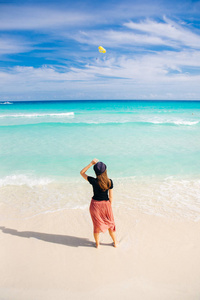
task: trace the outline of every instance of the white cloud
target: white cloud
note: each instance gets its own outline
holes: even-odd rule
[[[61,72],[52,67],[44,66],[40,68],[26,67],[17,67],[9,69],[4,69],[0,74],[0,87],[2,95],[24,95],[24,93],[29,93],[34,97],[35,93],[41,93],[45,99],[51,99],[52,93],[57,95],[57,99],[76,99],[92,99],[105,99],[103,98],[112,99],[153,99],[151,98],[160,99],[200,99],[200,75],[189,74],[188,72],[184,72],[184,68],[200,67],[200,51],[188,51],[176,52],[164,51],[166,52],[155,54],[141,55],[134,59],[123,56],[106,60],[98,60],[85,66],[85,68],[67,68]]]
[[[106,48],[106,46],[111,48],[112,47],[127,45],[132,46],[145,45],[143,46],[150,45],[169,45],[173,46],[176,45],[172,42],[166,41],[160,37],[147,35],[148,34],[143,34],[133,33],[125,31],[107,30],[102,31],[98,30],[100,31],[94,31],[84,32],[82,31],[76,34],[71,35],[67,35],[73,39],[74,39],[80,43],[92,45],[98,45],[103,44]]]
[[[170,82],[191,81],[197,78],[199,79],[198,74],[194,75],[192,70],[190,75],[188,69],[199,68],[200,70],[200,51],[193,51],[189,51],[175,52],[169,51],[165,51],[160,53],[154,54],[139,55],[133,59],[134,58],[128,58],[125,56],[121,56],[116,59],[112,58],[108,60],[103,61],[99,60],[96,65],[90,65],[86,67],[86,72],[92,74],[97,74],[103,76],[109,77],[124,78],[143,83],[151,82],[152,84],[161,82]],[[187,67],[187,72],[183,71]]]
[[[0,37],[0,55],[11,54],[27,52],[31,50],[32,48],[31,43],[26,41],[21,38],[9,37],[4,35]]]
[[[186,26],[180,25],[164,17],[164,22],[158,22],[150,20],[146,20],[141,22],[132,22],[124,23],[123,27],[119,30],[113,30],[109,29],[101,30],[96,30],[80,31],[72,34],[68,33],[60,33],[60,34],[75,40],[82,44],[95,45],[103,44],[106,47],[115,47],[126,46],[133,47],[144,46],[144,50],[146,46],[167,46],[172,48],[179,49],[186,47],[196,49],[200,49],[200,35],[189,30]]]
[[[200,99],[200,50],[200,35],[185,24],[180,24],[164,18],[162,22],[158,22],[148,19],[139,22],[127,21],[127,17],[140,14],[138,4],[138,11],[131,11],[126,15],[125,10],[121,12],[119,8],[116,15],[109,18],[110,9],[100,10],[99,14],[77,10],[47,6],[1,6],[0,15],[0,30],[35,30],[46,35],[32,35],[28,38],[26,32],[24,37],[23,32],[14,36],[12,31],[12,36],[5,35],[0,38],[0,55],[26,52],[37,48],[33,45],[37,45],[38,62],[44,63],[44,58],[59,61],[59,66],[26,67],[22,66],[2,69],[0,73],[0,85],[1,95],[10,95],[23,98],[25,94],[33,98],[37,94],[37,99],[52,99],[52,93],[59,99],[76,99],[92,99],[138,99],[168,99],[188,99]],[[97,46],[103,44],[108,50],[106,56],[97,55]],[[40,44],[49,42],[54,45],[48,53]],[[80,45],[73,46],[72,40],[77,41]],[[117,27],[110,27],[114,19]],[[62,67],[66,63],[74,67]],[[83,55],[80,49],[85,47],[85,51]],[[94,26],[100,24],[100,31]],[[96,53],[92,52],[95,44]],[[167,51],[168,46],[173,50]],[[80,63],[82,67],[75,67]],[[116,23],[117,17],[120,22]]]
[[[12,30],[51,29],[63,27],[80,26],[84,27],[89,25],[92,27],[97,24],[106,25],[120,23],[133,18],[140,18],[144,16],[150,16],[161,15],[165,12],[169,12],[165,5],[159,4],[155,2],[154,3],[134,1],[134,2],[129,1],[106,3],[100,1],[94,5],[90,5],[90,3],[83,3],[83,1],[70,1],[70,4],[66,1],[54,3],[49,0],[49,3],[32,5],[28,3],[26,4],[10,4],[8,5],[0,3],[0,30]]]
[[[69,27],[72,26],[78,26],[81,24],[87,24],[89,21],[94,20],[94,16],[84,13],[75,11],[71,11],[66,9],[62,10],[63,9],[54,8],[43,6],[18,6],[11,5],[7,6],[1,6],[0,15],[0,30],[24,30],[53,29],[65,26]]]
[[[164,19],[165,23],[163,22],[157,22],[150,20],[146,20],[142,22],[136,23],[131,21],[123,25],[131,29],[148,33],[152,36],[157,37],[161,37],[161,38],[166,40],[166,44],[169,43],[169,44],[173,42],[180,46],[184,45],[187,46],[196,48],[200,48],[200,35],[194,33],[190,30],[170,20],[165,17]]]

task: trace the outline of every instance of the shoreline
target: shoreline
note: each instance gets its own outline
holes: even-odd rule
[[[151,215],[167,217],[178,220],[182,220],[200,221],[199,190],[200,178],[188,180],[184,179],[179,180],[170,176],[164,180],[158,180],[158,178],[138,180],[132,177],[123,179],[113,179],[114,183],[114,202],[113,204],[116,209],[120,209],[125,212],[134,211]],[[72,182],[50,182],[39,179],[37,182],[34,178],[32,186],[29,181],[22,182],[18,185],[11,184],[0,187],[0,205],[2,213],[2,218],[6,219],[11,213],[13,217],[18,216],[21,218],[28,218],[49,213],[60,212],[70,209],[78,209],[87,210],[92,196],[92,190],[90,185],[82,179]]]
[[[12,216],[1,222],[0,229],[1,248],[0,253],[0,262],[2,271],[0,275],[1,288],[0,288],[1,296],[9,300],[41,300],[46,299],[53,300],[57,297],[61,300],[68,299],[77,300],[81,298],[86,299],[93,297],[97,299],[119,299],[123,297],[128,300],[134,297],[138,300],[149,300],[162,299],[185,300],[198,299],[200,292],[199,282],[200,272],[200,262],[199,258],[200,246],[199,232],[200,228],[200,222],[194,222],[186,220],[179,220],[149,215],[136,211],[125,211],[115,207],[113,208],[117,231],[116,231],[120,244],[118,248],[113,247],[108,233],[100,234],[100,249],[95,249],[92,231],[92,223],[88,210],[66,210],[37,216],[27,219],[23,219],[18,215]]]

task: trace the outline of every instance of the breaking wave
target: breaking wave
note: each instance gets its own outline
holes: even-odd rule
[[[32,118],[49,117],[65,117],[74,116],[74,112],[69,112],[65,113],[39,113],[23,114],[0,114],[0,118]]]

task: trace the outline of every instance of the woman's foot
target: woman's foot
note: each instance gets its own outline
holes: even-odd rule
[[[119,246],[119,242],[117,241],[113,243],[113,245],[115,248]]]
[[[94,233],[94,237],[96,245],[95,246],[98,250],[99,246],[99,233]]]

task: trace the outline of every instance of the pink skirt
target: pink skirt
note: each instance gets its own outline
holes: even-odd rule
[[[114,218],[110,201],[99,201],[92,199],[91,202],[90,207],[90,211],[91,217],[93,222],[94,232],[95,233],[105,232],[107,229],[112,229],[110,230],[115,231],[115,225]]]

